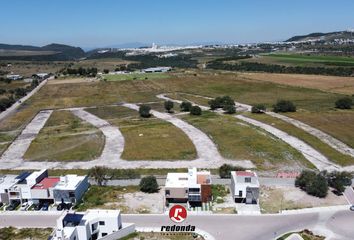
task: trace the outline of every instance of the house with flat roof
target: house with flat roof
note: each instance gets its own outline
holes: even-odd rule
[[[0,176],[0,202],[5,204],[9,204],[10,203],[9,199],[9,195],[8,193],[10,188],[17,184],[19,180],[17,175],[3,175],[5,176]]]
[[[60,178],[56,177],[46,177],[36,184],[31,188],[31,198],[33,202],[34,203],[38,203],[42,201],[48,202],[50,203],[54,203],[53,189],[57,184],[60,180]]]
[[[44,170],[35,171],[31,173],[27,172],[25,172],[16,177],[18,181],[18,182],[11,187],[10,187],[8,191],[9,197],[9,201],[15,201],[26,202],[32,199],[31,192],[31,188],[39,182],[45,178],[48,177],[48,172],[45,168]]]
[[[57,203],[65,202],[66,203],[72,203],[74,204],[80,201],[83,195],[87,190],[89,187],[88,176],[68,175],[64,176],[61,176],[59,180],[53,189],[54,202]]]
[[[187,173],[168,173],[167,176],[165,186],[165,197],[167,203],[185,203],[187,202],[192,205],[198,205],[212,200],[211,185],[211,176],[209,171],[199,171],[195,168],[190,168]]]
[[[119,210],[89,210],[84,213],[69,212],[65,212],[57,221],[57,226],[53,235],[50,239],[55,240],[83,240],[100,239],[104,240],[113,239],[119,239],[128,235],[135,232],[135,225],[128,223],[123,223],[122,220],[121,215]]]
[[[259,183],[257,174],[255,172],[247,170],[248,171],[232,171],[231,174],[231,191],[234,201],[239,203],[254,204],[258,204],[259,196],[259,189],[260,185]]]

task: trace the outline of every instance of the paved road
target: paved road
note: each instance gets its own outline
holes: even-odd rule
[[[344,194],[349,204],[354,205],[354,191],[352,187],[350,186],[346,188],[344,192]],[[354,223],[353,224],[354,226]]]
[[[354,212],[347,210],[335,210],[327,211],[325,210],[320,212],[283,215],[267,215],[255,216],[229,215],[189,215],[187,219],[183,224],[189,225],[190,224],[208,232],[216,238],[214,239],[231,240],[239,239],[242,240],[268,240],[290,231],[297,231],[307,228],[325,236],[329,239],[354,240],[354,229],[353,225],[354,219]],[[20,212],[7,212],[0,214],[0,227],[5,227],[9,226],[18,227],[54,227],[57,219],[61,213],[55,212],[38,213]],[[161,225],[173,225],[167,215],[133,214],[135,215],[122,215],[123,222],[135,223],[137,227],[161,227]]]

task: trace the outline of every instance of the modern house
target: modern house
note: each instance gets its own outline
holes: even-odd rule
[[[12,186],[8,189],[9,201],[13,201],[26,202],[32,200],[31,192],[31,188],[45,178],[48,177],[48,172],[45,168],[44,170],[36,171],[31,173],[27,172],[25,172],[21,174],[17,177],[18,182]]]
[[[201,203],[205,203],[212,200],[211,185],[211,176],[209,171],[199,171],[195,168],[190,168],[187,173],[168,173],[167,176],[165,186],[165,197],[167,203],[185,203],[187,202],[192,205],[200,205]]]
[[[16,74],[10,74],[5,76],[7,77],[5,78],[12,80],[21,80],[24,78],[20,75]]]
[[[235,202],[241,203],[252,204],[258,204],[259,194],[259,189],[260,185],[259,183],[257,174],[254,172],[248,170],[246,171],[232,171],[231,174],[231,192]]]
[[[60,178],[54,177],[47,177],[43,179],[38,183],[32,187],[31,192],[31,196],[33,203],[45,202],[54,203],[53,189],[57,184],[60,180]]]
[[[65,212],[57,221],[57,226],[55,231],[51,239],[54,240],[93,240],[100,239],[104,240],[113,239],[119,239],[132,233],[135,231],[135,224],[122,223],[121,215],[119,210],[89,210],[84,213],[75,213]]]
[[[5,204],[9,204],[10,203],[9,198],[8,190],[13,186],[18,183],[19,180],[17,175],[5,175],[0,177],[0,202]]]
[[[166,72],[171,71],[172,68],[170,67],[153,67],[151,68],[147,68],[142,70],[143,72],[148,73]]]
[[[0,202],[7,204],[9,204],[14,201],[22,203],[31,201],[33,203],[60,203],[63,201],[66,203],[76,203],[81,200],[82,196],[88,189],[89,185],[87,176],[68,175],[60,177],[48,177],[48,171],[45,169],[40,171],[30,172],[24,172],[17,176],[15,175],[8,175],[0,176]]]
[[[59,203],[63,202],[68,203],[72,203],[74,204],[81,200],[82,197],[89,187],[88,176],[68,175],[64,176],[62,176],[53,189],[53,195],[55,203]]]

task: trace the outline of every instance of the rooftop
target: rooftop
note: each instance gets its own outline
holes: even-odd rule
[[[236,175],[239,176],[251,177],[255,177],[256,176],[254,172],[250,171],[236,171]]]
[[[167,175],[165,187],[179,187],[177,188],[184,187],[188,187],[188,173],[168,173]]]
[[[67,176],[60,177],[60,179],[57,184],[56,183],[55,189],[60,190],[75,190],[80,183],[86,178],[86,176],[70,175],[65,175]]]
[[[19,181],[19,180],[16,175],[3,175],[5,176],[0,176],[0,192],[4,192],[2,191],[11,187]]]
[[[60,180],[60,178],[50,177],[46,177],[48,178],[45,178],[41,181],[35,185],[34,186],[32,189],[46,189],[54,187]]]

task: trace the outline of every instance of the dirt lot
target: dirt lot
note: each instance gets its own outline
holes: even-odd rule
[[[327,76],[310,75],[296,74],[281,74],[259,73],[240,73],[239,76],[246,79],[272,82],[280,84],[284,84],[293,86],[297,86],[311,88],[337,93],[346,94],[354,94],[354,77],[349,77]]]
[[[330,206],[337,205],[341,205],[348,204],[344,196],[338,196],[328,190],[328,195],[324,198],[319,198],[308,195],[307,193],[295,187],[275,187],[261,186],[260,204],[262,213],[278,213],[281,209],[284,210],[298,209],[302,208],[317,207]]]

